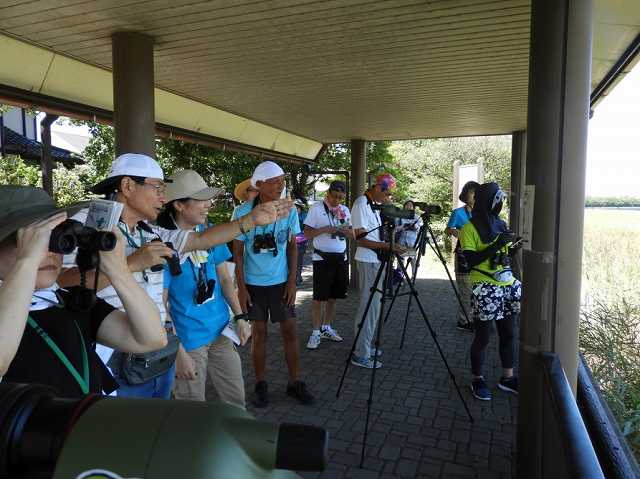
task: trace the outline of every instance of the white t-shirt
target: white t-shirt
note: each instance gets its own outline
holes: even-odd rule
[[[381,225],[380,211],[375,211],[369,206],[367,197],[363,194],[354,201],[351,212],[352,216],[352,225],[354,230],[361,229],[368,231]],[[371,249],[358,246],[355,255],[355,260],[370,263],[379,263],[376,253]],[[380,229],[379,229],[368,234],[364,239],[380,242]]]
[[[343,205],[338,205],[342,212],[343,220],[339,220],[332,215],[325,206],[323,201],[318,201],[311,206],[303,224],[315,229],[319,229],[328,226],[338,226],[349,223],[351,216],[348,208]],[[318,250],[330,253],[338,253],[345,252],[346,257],[347,239],[332,238],[329,233],[324,233],[313,238],[313,247]],[[314,261],[321,261],[322,259],[318,254],[314,253],[312,259]]]

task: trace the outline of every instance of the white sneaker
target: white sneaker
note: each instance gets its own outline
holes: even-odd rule
[[[321,341],[321,335],[319,331],[314,331],[310,336],[307,345],[307,349],[317,349]]]
[[[321,332],[321,335],[322,339],[325,339],[337,342],[339,342],[343,341],[343,338],[330,326],[324,326]]]

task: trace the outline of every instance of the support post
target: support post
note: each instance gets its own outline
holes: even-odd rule
[[[356,198],[364,193],[366,189],[366,140],[355,139],[351,141],[351,179],[349,205],[350,207]],[[350,279],[350,286],[353,290],[358,288],[357,279],[357,274],[355,258],[355,252],[356,246],[355,241],[350,241],[350,256],[351,260],[350,269],[351,274]]]
[[[517,131],[512,134],[511,167],[511,182],[509,204],[509,225],[511,230],[520,236],[522,229],[520,223],[522,203],[522,195],[524,188],[525,181],[526,151],[526,131]],[[518,279],[522,281],[522,253],[520,250],[516,255],[513,265],[514,274]]]
[[[51,138],[51,125],[58,119],[57,115],[46,114],[44,118],[41,121],[41,133],[42,147],[41,162],[42,184],[43,189],[53,198],[53,163],[51,149],[52,149]]]
[[[116,156],[125,153],[141,153],[155,158],[155,130],[153,38],[137,32],[116,32],[112,36],[113,82],[115,143]]]
[[[542,462],[554,460],[542,455],[542,442],[555,439],[544,427],[545,421],[542,404],[549,399],[545,392],[542,371],[541,352],[557,352],[575,395],[578,358],[578,329],[579,317],[587,134],[590,88],[592,23],[592,0],[532,0],[526,169],[526,184],[535,187],[531,250],[523,251],[524,273],[522,315],[520,334],[520,385],[518,423],[517,478],[542,478]]]

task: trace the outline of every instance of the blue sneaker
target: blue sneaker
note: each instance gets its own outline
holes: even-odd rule
[[[491,400],[491,395],[484,378],[477,378],[472,381],[471,385],[471,389],[474,397],[478,399],[483,401],[487,401]]]
[[[359,357],[352,353],[351,359],[351,363],[356,366],[365,368],[370,369],[374,369],[374,360],[370,357],[366,358]],[[382,367],[382,363],[378,361],[375,361],[375,369]]]

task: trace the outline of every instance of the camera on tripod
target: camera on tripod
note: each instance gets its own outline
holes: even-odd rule
[[[439,215],[442,213],[442,209],[440,205],[430,204],[424,202],[414,201],[413,203],[416,208],[420,208],[428,216],[435,215]]]
[[[116,236],[112,233],[108,231],[99,231],[93,228],[85,226],[81,223],[75,220],[67,219],[52,230],[49,245],[49,251],[61,254],[70,254],[77,248],[93,252],[104,251],[110,251],[114,249],[117,241]]]
[[[266,233],[264,234],[256,234],[254,238],[253,245],[253,250],[254,254],[258,254],[265,253],[271,251],[274,257],[278,255],[278,251],[276,242],[274,237],[272,233]]]
[[[415,212],[412,210],[403,209],[391,204],[371,204],[371,209],[380,211],[381,216],[386,218],[401,219],[415,219]]]

